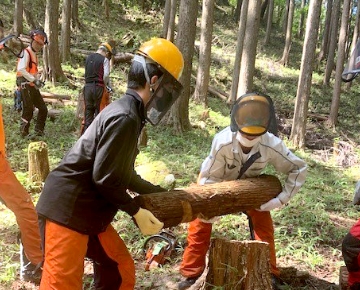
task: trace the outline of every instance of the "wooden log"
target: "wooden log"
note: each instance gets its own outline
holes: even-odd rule
[[[44,182],[46,178],[49,173],[48,148],[46,143],[42,141],[37,142],[31,142],[28,146],[28,152],[29,174],[29,180],[32,182]]]
[[[164,222],[164,227],[172,227],[182,223],[190,222],[198,217],[208,219],[217,216],[240,212],[252,209],[258,208],[264,203],[276,196],[281,192],[282,188],[280,181],[274,176],[266,175],[262,175],[258,177],[203,185],[196,185],[186,188],[172,191],[155,193],[144,195],[139,195],[135,197],[136,202],[142,207],[151,211],[160,221]]]
[[[64,100],[71,100],[71,96],[65,95],[56,94],[47,92],[40,92],[42,97],[45,98],[49,99]]]
[[[268,243],[257,241],[239,241],[220,239],[213,239],[211,243],[209,254],[209,264],[206,279],[205,289],[213,289],[218,287],[225,290],[253,290],[257,289],[268,290],[272,290],[272,285],[271,281],[270,268],[269,247]]]
[[[339,289],[342,290],[350,290],[350,288],[348,284],[348,271],[345,265],[340,267],[339,276]]]

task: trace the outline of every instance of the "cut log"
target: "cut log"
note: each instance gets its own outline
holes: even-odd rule
[[[63,100],[71,100],[71,96],[65,95],[56,94],[47,92],[41,92],[41,96],[44,98],[50,99]]]
[[[348,285],[348,271],[345,265],[340,267],[339,278],[339,286],[340,290],[350,290],[350,287]]]
[[[34,183],[39,182],[44,182],[46,178],[49,173],[48,148],[46,143],[42,141],[37,142],[31,142],[28,147],[28,152],[29,174],[29,180]]]
[[[282,188],[280,181],[274,176],[266,175],[262,175],[258,177],[203,185],[196,185],[186,188],[172,191],[155,193],[135,196],[135,200],[140,206],[149,210],[161,221],[164,222],[164,227],[172,227],[182,223],[190,222],[198,217],[208,219],[218,216],[259,208],[260,206],[276,196],[281,192]]]
[[[269,247],[268,243],[257,241],[239,241],[220,239],[213,239],[211,243],[209,254],[209,264],[206,279],[205,289],[213,289],[218,287],[225,290],[252,290],[257,289],[268,290],[272,290],[272,285],[271,281],[270,268]]]

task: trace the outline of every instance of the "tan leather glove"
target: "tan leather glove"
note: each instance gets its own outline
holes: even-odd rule
[[[136,222],[136,223],[140,230],[143,235],[152,235],[157,233],[163,228],[164,224],[164,223],[160,222],[151,212],[145,209],[141,208],[140,208],[138,212],[133,216]]]

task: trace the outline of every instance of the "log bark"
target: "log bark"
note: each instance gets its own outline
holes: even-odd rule
[[[350,290],[350,288],[348,282],[348,271],[345,265],[340,267],[339,276],[339,289],[342,290]]]
[[[219,287],[225,290],[252,290],[257,289],[268,290],[272,290],[270,270],[269,245],[267,243],[259,241],[239,241],[220,239],[213,239],[211,243],[209,255],[209,265],[206,280],[205,289],[213,289]]]
[[[65,95],[57,94],[46,92],[40,92],[42,97],[44,98],[60,100],[71,100],[71,96]]]
[[[160,221],[164,222],[164,227],[172,227],[182,223],[190,222],[198,217],[208,219],[217,216],[240,212],[252,209],[258,208],[264,203],[276,196],[281,192],[282,188],[280,181],[274,176],[266,175],[262,175],[258,177],[204,185],[196,185],[186,188],[172,191],[155,193],[144,195],[139,195],[135,197],[135,201],[142,207],[151,211]]]
[[[44,182],[50,170],[49,171],[48,151],[47,144],[42,141],[37,142],[31,142],[28,147],[28,152],[29,174],[29,180],[32,182]]]

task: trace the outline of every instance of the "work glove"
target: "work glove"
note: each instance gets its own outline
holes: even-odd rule
[[[143,235],[153,235],[157,233],[163,228],[164,224],[164,223],[160,222],[151,212],[145,209],[141,208],[140,208],[138,212],[133,216],[136,222],[136,223],[140,230]]]
[[[355,192],[354,190],[354,195],[353,204],[356,205],[360,205],[360,180],[356,183]]]
[[[282,206],[282,203],[278,197],[275,197],[266,203],[260,206],[260,211],[270,211],[276,208],[278,208]]]
[[[43,87],[45,83],[38,79],[34,79],[36,80],[33,82],[36,88],[39,89]]]

